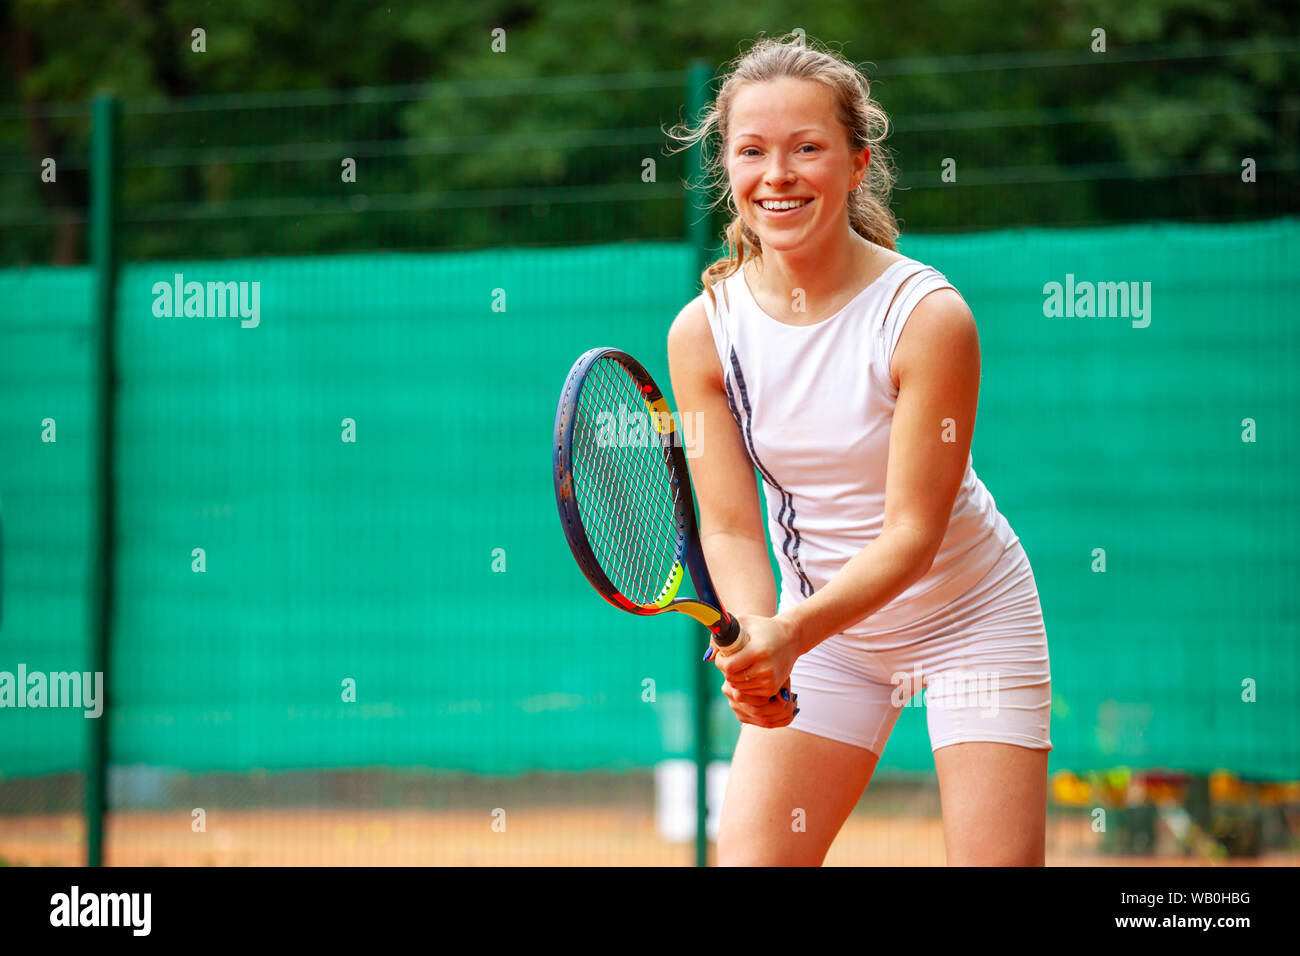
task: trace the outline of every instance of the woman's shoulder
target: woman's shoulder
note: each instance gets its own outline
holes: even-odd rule
[[[700,293],[685,305],[681,309],[670,325],[669,334],[670,341],[675,338],[694,337],[707,330],[709,323],[708,308],[708,291]]]
[[[882,275],[887,271],[896,267],[901,263],[906,263],[906,268],[899,271],[914,274],[927,271],[939,272],[934,266],[927,262],[906,255],[898,251],[876,246],[876,254],[881,257],[877,260]]]
[[[888,274],[892,277],[888,282],[882,283],[893,290],[889,304],[891,312],[893,306],[905,291],[921,285],[928,288],[943,287],[955,288],[943,273],[936,267],[927,262],[908,256],[896,251],[877,247],[881,255],[885,257],[883,266],[879,266],[878,282]]]
[[[681,377],[700,378],[714,384],[721,382],[720,366],[716,351],[721,347],[706,307],[708,292],[702,292],[684,306],[672,322],[667,335],[667,349],[670,371],[675,382]]]
[[[685,350],[695,350],[707,343],[711,346],[714,338],[712,326],[717,307],[710,302],[709,291],[706,289],[691,300],[681,309],[670,325],[667,336],[669,352]],[[715,293],[719,287],[714,286]]]
[[[925,265],[918,261],[904,255],[896,250],[889,249],[875,244],[873,251],[882,269],[887,269],[895,265],[899,262],[908,262],[917,265]]]
[[[707,283],[702,291],[679,312],[677,319],[689,323],[701,323],[707,327],[726,326],[735,299],[734,284],[743,273],[738,269],[728,274],[716,276]]]

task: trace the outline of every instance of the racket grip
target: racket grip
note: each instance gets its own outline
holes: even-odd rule
[[[725,624],[720,630],[719,634],[715,635],[714,642],[719,648],[729,647],[737,641],[741,634],[742,630],[737,620],[729,615],[727,615]]]

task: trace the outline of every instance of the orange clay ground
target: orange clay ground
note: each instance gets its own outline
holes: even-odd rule
[[[494,832],[490,815],[485,812],[404,810],[212,810],[206,819],[206,832],[192,833],[189,812],[126,812],[110,815],[106,829],[106,862],[111,865],[154,866],[446,865],[451,866],[658,866],[691,865],[694,860],[692,845],[664,843],[656,834],[652,816],[643,809],[597,807],[510,811],[504,832]],[[944,866],[943,826],[937,818],[854,814],[841,832],[826,861],[827,865]],[[84,863],[84,823],[78,815],[0,816],[0,861],[12,865],[79,865]],[[1098,854],[1098,838],[1083,817],[1049,820],[1047,864],[1053,866],[1212,865],[1207,861],[1185,856],[1125,857]],[[1272,854],[1253,860],[1215,860],[1213,865],[1300,865],[1300,854]]]

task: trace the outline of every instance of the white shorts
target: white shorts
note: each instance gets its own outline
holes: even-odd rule
[[[799,714],[789,727],[857,746],[881,754],[903,706],[925,686],[924,702],[932,750],[960,742],[989,741],[1050,750],[1050,671],[1046,635],[1036,583],[1025,550],[1017,541],[969,593],[918,625],[914,637],[891,632],[887,648],[873,647],[870,636],[840,634],[829,638],[798,659],[791,674],[791,690],[799,695]]]

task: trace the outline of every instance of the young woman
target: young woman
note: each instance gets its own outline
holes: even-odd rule
[[[723,691],[742,724],[722,811],[717,859],[721,864],[818,865],[866,787],[902,706],[925,685],[927,722],[939,780],[947,857],[952,865],[1042,865],[1044,861],[1050,684],[1046,637],[1035,581],[1024,549],[972,467],[971,454],[981,360],[975,323],[963,299],[938,271],[896,252],[897,224],[887,205],[893,177],[882,146],[888,121],[856,67],[841,57],[790,38],[762,40],[736,62],[699,127],[673,132],[684,143],[718,137],[711,164],[735,214],[726,232],[731,254],[704,271],[704,292],[678,314],[667,340],[677,407],[700,416],[700,452],[691,462],[704,549],[720,598],[750,635],[743,649],[713,658],[725,677]],[[769,530],[781,573],[779,601],[769,567],[754,470],[764,485]]]

